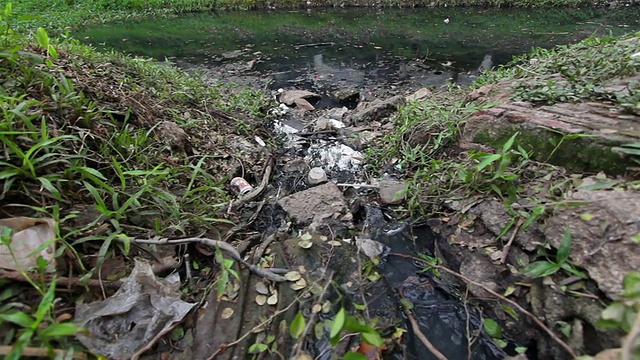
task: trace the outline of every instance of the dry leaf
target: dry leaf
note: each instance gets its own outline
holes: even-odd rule
[[[0,232],[4,226],[12,229],[13,233],[11,237],[11,251],[3,244],[0,244],[0,268],[11,270],[16,270],[20,269],[27,270],[37,266],[37,260],[40,256],[49,263],[44,269],[48,272],[54,272],[56,268],[55,263],[55,223],[53,219],[40,219],[24,217],[15,217],[0,220]],[[11,252],[18,262],[16,263],[13,258]]]
[[[296,271],[289,271],[283,276],[289,281],[296,281],[300,279],[302,277],[300,273]]]
[[[262,282],[258,282],[256,285],[256,291],[260,294],[266,295],[270,292],[269,291],[266,284]]]
[[[275,291],[274,292],[267,300],[267,304],[269,305],[273,305],[277,304],[278,300],[278,293],[279,292]]]
[[[267,300],[267,296],[262,294],[260,294],[255,297],[255,299],[256,303],[261,306],[265,304]]]
[[[229,319],[234,314],[234,310],[232,308],[228,307],[224,309],[223,310],[221,314],[221,318],[224,319]]]

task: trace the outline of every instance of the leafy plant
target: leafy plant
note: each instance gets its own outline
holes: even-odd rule
[[[604,328],[615,328],[623,330],[627,333],[631,333],[639,321],[638,317],[640,314],[640,273],[636,271],[632,271],[625,275],[623,282],[624,291],[621,295],[624,300],[612,302],[602,313],[597,325]],[[636,334],[636,338],[629,338],[625,340],[629,347],[623,347],[631,354],[625,354],[630,358],[636,358],[640,357],[640,345]],[[630,334],[627,336],[634,336]]]
[[[569,260],[569,257],[571,253],[572,239],[569,229],[567,228],[564,233],[563,238],[557,252],[555,261],[549,260],[550,259],[536,261],[526,266],[522,271],[523,274],[529,277],[536,278],[552,275],[561,269],[563,269],[576,276],[586,279],[588,277],[574,267]]]

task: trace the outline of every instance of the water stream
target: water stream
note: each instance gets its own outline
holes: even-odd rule
[[[249,76],[268,77],[270,88],[302,88],[327,91],[343,87],[352,87],[371,92],[385,88],[435,86],[451,81],[465,85],[471,83],[479,72],[510,61],[514,55],[526,53],[533,47],[548,47],[576,42],[592,35],[604,36],[625,34],[640,29],[640,7],[612,9],[486,9],[476,8],[400,9],[344,8],[270,12],[235,12],[220,14],[189,14],[162,20],[152,19],[110,24],[78,32],[74,37],[103,49],[116,49],[130,54],[171,61],[185,68],[202,67],[210,69],[215,78],[238,82]]]

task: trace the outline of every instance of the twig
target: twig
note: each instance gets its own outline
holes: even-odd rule
[[[423,259],[409,255],[397,253],[389,253],[389,255],[401,257],[422,263],[427,264],[433,268],[446,272],[468,283],[481,288],[497,298],[509,304],[531,319],[558,344],[566,350],[574,359],[578,356],[573,349],[561,339],[540,320],[533,314],[525,309],[516,302],[507,298],[481,283],[472,280],[463,275],[456,272],[444,266],[428,262]]]
[[[421,341],[434,356],[440,360],[448,360],[446,356],[441,353],[428,339],[422,332],[419,325],[410,309],[404,309],[404,312],[408,319],[411,325],[414,332]]]
[[[119,289],[123,283],[119,280],[114,281],[90,279],[85,281],[82,281],[78,278],[56,277],[56,285],[63,287],[102,287],[100,286],[111,289]],[[30,282],[25,276],[18,272],[0,269],[0,278],[4,278],[16,281],[25,282]],[[47,283],[52,281],[53,277],[51,276],[44,276],[33,274],[30,278],[37,282]]]
[[[32,357],[49,358],[48,349],[44,348],[28,347],[22,348],[22,356],[27,357]],[[88,358],[87,354],[80,352],[75,352],[75,351],[71,354],[71,358],[77,360],[87,360]],[[66,350],[58,349],[52,349],[53,352],[58,355],[62,355],[62,357],[66,359],[70,355],[70,351]],[[0,347],[0,355],[7,355],[13,348],[12,346],[2,345]]]
[[[324,42],[320,43],[316,43],[300,44],[292,46],[296,49],[296,50],[302,48],[308,47],[327,46],[331,46],[335,45],[335,42]]]
[[[621,353],[622,353],[621,358],[623,360],[632,360],[632,352],[634,347],[637,340],[640,335],[640,311],[636,316],[636,318],[633,327],[628,335],[625,339],[622,346]]]
[[[301,353],[303,346],[303,342],[307,334],[313,325],[315,325],[316,318],[316,314],[312,312],[308,322],[307,323],[305,328],[302,333],[297,340],[296,344],[293,346],[296,350],[295,356],[291,358],[296,359],[301,359]],[[329,272],[327,279],[328,279],[320,294],[318,298],[320,303],[322,301],[333,279],[333,272]],[[329,262],[327,260],[327,265]]]
[[[520,228],[524,222],[526,220],[522,217],[521,216],[517,222],[517,223],[509,240],[503,249],[500,261],[501,264],[504,264],[508,255],[511,246],[518,233]]]
[[[275,274],[267,269],[259,267],[249,263],[242,258],[237,250],[231,245],[223,241],[204,238],[185,238],[181,239],[133,239],[132,243],[144,244],[167,245],[174,245],[188,243],[199,243],[214,248],[218,248],[224,251],[234,260],[245,266],[255,274],[264,278],[277,282],[285,282],[287,281],[285,277]]]

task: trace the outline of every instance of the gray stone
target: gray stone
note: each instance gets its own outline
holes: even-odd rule
[[[426,88],[421,88],[414,93],[406,97],[407,102],[408,101],[423,101],[425,100],[432,95],[432,91]]]
[[[490,289],[497,292],[499,291],[498,280],[498,269],[486,256],[476,253],[470,253],[468,257],[460,264],[460,273],[466,277],[485,286]],[[479,298],[494,298],[491,294],[481,287],[473,284],[469,284],[468,289],[470,293]]]
[[[295,105],[297,99],[304,99],[308,101],[316,101],[321,99],[321,95],[305,90],[285,90],[280,94],[279,101],[289,106]]]
[[[341,104],[358,101],[360,98],[360,94],[358,89],[350,88],[339,89],[331,92],[331,97]]]
[[[500,233],[505,225],[511,220],[512,216],[508,214],[504,204],[496,200],[486,200],[471,209],[470,212],[480,218],[486,228],[496,235]],[[543,245],[544,241],[543,234],[537,229],[536,222],[524,230],[519,231],[514,240],[516,244],[529,251],[534,251],[538,246]],[[514,230],[512,229],[500,239],[506,243]]]
[[[188,140],[188,136],[184,130],[180,126],[174,122],[170,121],[163,121],[155,128],[155,133],[158,139],[166,145],[172,149],[183,150],[187,144]]]
[[[383,204],[400,204],[405,200],[406,196],[406,185],[403,181],[389,180],[382,180],[379,184],[379,192],[380,202]]]
[[[404,103],[405,101],[404,97],[398,95],[383,101],[378,99],[377,99],[370,103],[360,103],[353,113],[347,116],[347,123],[355,125],[372,122],[372,121],[381,120],[395,113],[400,105]]]
[[[349,213],[348,208],[342,193],[338,187],[332,182],[330,182],[284,197],[277,202],[286,212],[300,224],[320,223],[327,219],[340,219]]]
[[[640,193],[636,191],[598,191],[578,190],[572,194],[568,200],[588,201],[592,203],[578,207],[565,207],[557,209],[548,221],[544,233],[550,244],[558,248],[568,227],[571,234],[572,244],[570,259],[579,266],[587,270],[589,275],[610,298],[618,298],[623,289],[622,282],[624,275],[631,271],[640,269],[640,244],[631,239],[640,232]]]

